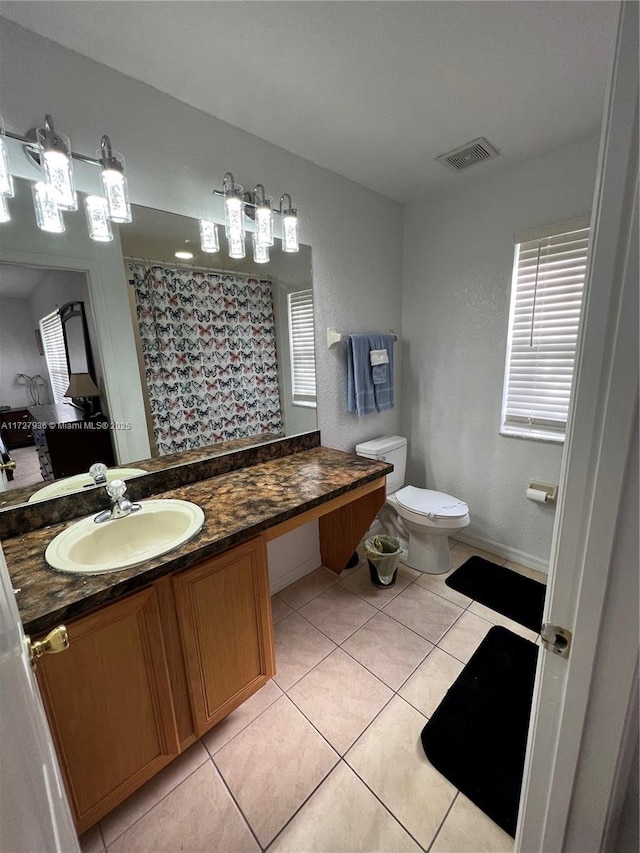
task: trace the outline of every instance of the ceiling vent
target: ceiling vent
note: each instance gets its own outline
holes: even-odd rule
[[[499,156],[499,152],[484,138],[478,138],[454,150],[441,155],[436,158],[442,165],[454,171],[460,171],[474,165],[479,162],[494,158]]]

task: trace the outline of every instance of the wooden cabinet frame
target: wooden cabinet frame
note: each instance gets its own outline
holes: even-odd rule
[[[42,658],[38,666],[37,676],[79,833],[91,826],[166,765],[180,750],[157,597],[154,588],[150,587],[69,624],[70,647],[63,655]],[[124,696],[122,687],[125,682],[129,685]],[[145,739],[139,738],[143,724]]]

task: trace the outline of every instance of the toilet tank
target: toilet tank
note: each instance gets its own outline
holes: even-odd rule
[[[356,454],[360,456],[390,463],[394,465],[394,471],[387,476],[387,495],[392,494],[402,487],[404,483],[406,465],[407,445],[407,439],[401,436],[385,436],[358,444],[355,449]]]

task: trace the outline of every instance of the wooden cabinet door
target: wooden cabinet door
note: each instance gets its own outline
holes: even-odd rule
[[[63,654],[44,657],[38,664],[37,674],[79,832],[91,826],[171,760],[179,749],[157,600],[154,587],[142,591],[68,624],[70,646]]]
[[[199,737],[224,717],[264,684],[275,673],[266,550],[262,539],[255,539],[172,577],[196,733]]]

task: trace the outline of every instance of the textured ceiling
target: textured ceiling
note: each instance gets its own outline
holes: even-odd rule
[[[483,2],[263,2],[68,2],[0,2],[0,14],[44,36],[395,200],[412,201],[439,187],[459,185],[470,176],[494,170],[596,132],[600,124],[616,29],[617,2],[591,2]],[[457,175],[433,161],[436,156],[482,135],[501,151],[501,157]]]
[[[33,293],[45,280],[49,272],[48,269],[0,264],[0,298],[29,299]]]

